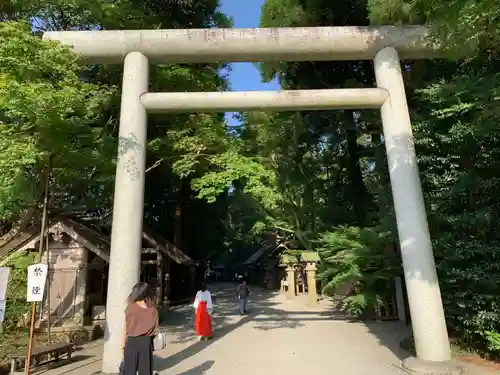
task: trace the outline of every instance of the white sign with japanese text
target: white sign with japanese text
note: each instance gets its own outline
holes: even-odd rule
[[[28,267],[28,276],[27,285],[28,283],[27,292],[27,302],[41,302],[43,299],[45,284],[46,283],[48,267],[47,264],[39,263],[38,264],[34,264]]]

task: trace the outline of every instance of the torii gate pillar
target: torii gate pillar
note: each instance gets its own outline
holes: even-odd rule
[[[386,146],[390,177],[406,284],[416,351],[419,358],[431,361],[446,361],[451,359],[451,353],[433,252],[426,215],[413,139],[409,113],[399,57],[397,51],[392,47],[386,47],[376,54],[374,63],[377,86],[388,90],[389,98],[381,107],[381,114],[383,126],[384,142]]]

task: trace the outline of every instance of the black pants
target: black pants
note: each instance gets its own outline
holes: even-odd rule
[[[137,371],[139,375],[153,375],[153,369],[152,360],[153,344],[152,337],[148,336],[139,336],[137,337],[127,337],[124,353],[124,375],[136,375]]]

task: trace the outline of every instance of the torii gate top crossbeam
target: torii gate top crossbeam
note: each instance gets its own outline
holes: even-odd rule
[[[351,27],[310,27],[288,28],[230,29],[131,30],[115,31],[67,31],[45,32],[44,39],[57,40],[65,44],[73,46],[75,52],[82,55],[87,63],[123,63],[124,56],[133,51],[142,52],[151,62],[198,63],[219,62],[300,61],[358,60],[372,59],[379,50],[392,45],[403,59],[418,59],[438,57],[437,47],[429,45],[426,39],[427,29],[422,26],[405,26]]]

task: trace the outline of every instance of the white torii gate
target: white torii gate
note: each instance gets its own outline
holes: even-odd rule
[[[151,30],[101,31],[65,31],[44,33],[44,39],[56,40],[73,47],[86,63],[109,63],[124,64],[117,167],[116,176],[106,318],[106,341],[104,347],[102,373],[116,373],[121,359],[121,337],[124,320],[125,301],[133,285],[139,281],[145,175],[147,112],[167,112],[260,110],[283,111],[368,108],[380,108],[405,277],[417,357],[407,362],[407,367],[415,367],[430,361],[442,368],[451,358],[450,348],[419,176],[403,79],[399,59],[421,59],[439,56],[438,49],[426,41],[426,28],[419,26],[400,27],[383,26],[378,27],[325,27],[303,28]],[[149,63],[172,63],[290,61],[372,60],[374,64],[377,88],[358,89],[233,92],[159,93],[148,92]]]

